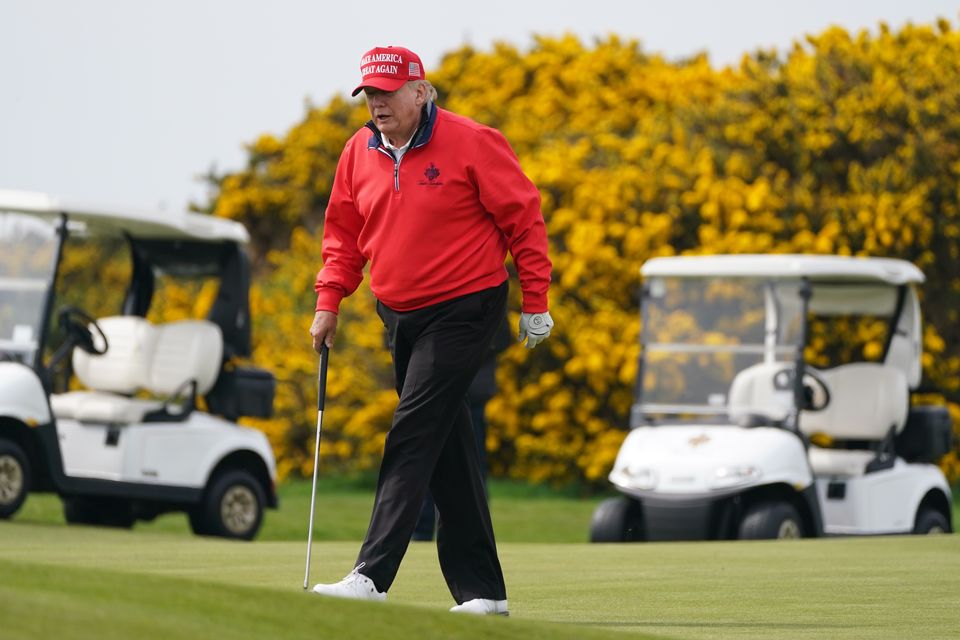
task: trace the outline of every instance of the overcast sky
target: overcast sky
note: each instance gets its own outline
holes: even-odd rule
[[[438,0],[422,3],[297,0],[175,0],[0,0],[0,189],[38,190],[72,201],[176,210],[206,198],[206,187],[196,178],[213,166],[220,171],[243,167],[244,145],[266,131],[281,135],[302,118],[306,98],[318,105],[356,86],[360,54],[377,44],[401,44],[419,53],[429,74],[444,53],[467,43],[484,50],[499,39],[527,49],[533,33],[551,35],[573,32],[586,41],[611,33],[640,40],[645,50],[676,58],[707,50],[714,65],[736,64],[743,53],[770,47],[786,48],[795,40],[837,24],[854,31],[864,28],[874,31],[881,20],[896,28],[907,22],[929,23],[942,15],[958,27],[959,2],[942,0],[808,0],[799,3],[770,0],[551,0]]]

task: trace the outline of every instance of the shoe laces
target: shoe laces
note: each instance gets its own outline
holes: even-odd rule
[[[346,584],[352,583],[358,581],[362,577],[359,571],[365,566],[365,562],[361,562],[346,576],[339,582]]]

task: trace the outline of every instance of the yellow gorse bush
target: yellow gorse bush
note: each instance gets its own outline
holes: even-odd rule
[[[960,36],[945,23],[852,35],[836,27],[796,45],[784,56],[763,52],[744,57],[737,68],[714,69],[703,55],[674,63],[644,52],[638,43],[612,36],[588,45],[574,37],[538,38],[528,52],[502,43],[485,52],[466,47],[449,53],[430,74],[442,106],[502,130],[541,192],[555,269],[550,306],[558,327],[551,339],[531,352],[515,346],[501,356],[497,377],[500,391],[488,405],[490,461],[495,473],[540,482],[602,483],[624,436],[637,373],[639,266],[650,257],[683,253],[791,252],[891,256],[911,260],[926,272],[924,366],[925,379],[953,402],[960,400],[960,280],[957,239],[960,234]],[[323,107],[314,107],[281,139],[265,135],[250,145],[247,169],[221,177],[212,213],[245,222],[254,236],[257,281],[252,294],[256,362],[273,370],[279,379],[276,417],[255,422],[272,438],[283,475],[310,473],[317,365],[306,334],[314,311],[313,277],[320,266],[322,216],[343,142],[368,118],[363,104],[336,97]],[[392,372],[370,291],[364,286],[342,306],[336,346],[332,353],[323,449],[324,471],[369,468],[376,465],[395,404]],[[851,324],[850,346],[873,358],[880,347],[874,326]],[[960,474],[956,453],[943,462],[954,479]],[[520,293],[514,282],[511,322],[515,325]]]

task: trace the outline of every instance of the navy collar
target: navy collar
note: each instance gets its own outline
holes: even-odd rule
[[[438,109],[431,101],[423,106],[421,112],[420,122],[415,132],[410,145],[408,151],[425,145],[430,141],[436,120]],[[368,141],[367,149],[378,149],[383,143],[381,134],[374,124],[373,120],[369,120],[365,126],[373,132]]]

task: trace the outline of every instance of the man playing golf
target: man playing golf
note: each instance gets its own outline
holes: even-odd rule
[[[314,349],[333,346],[339,303],[359,286],[368,260],[378,312],[389,334],[399,401],[386,441],[371,520],[354,570],[337,584],[317,584],[313,590],[322,595],[375,600],[385,599],[411,538],[426,491],[431,490],[439,515],[437,542],[440,567],[457,605],[451,611],[508,615],[506,595],[465,395],[506,308],[508,285],[504,260],[509,249],[518,272],[523,297],[519,333],[530,349],[549,336],[553,323],[546,305],[551,269],[538,190],[522,172],[516,156],[500,132],[439,108],[419,57],[403,47],[376,47],[361,58],[362,83],[352,93],[364,92],[372,119],[348,141],[340,158],[326,212],[322,248],[323,267],[316,277],[317,307],[310,331]]]

